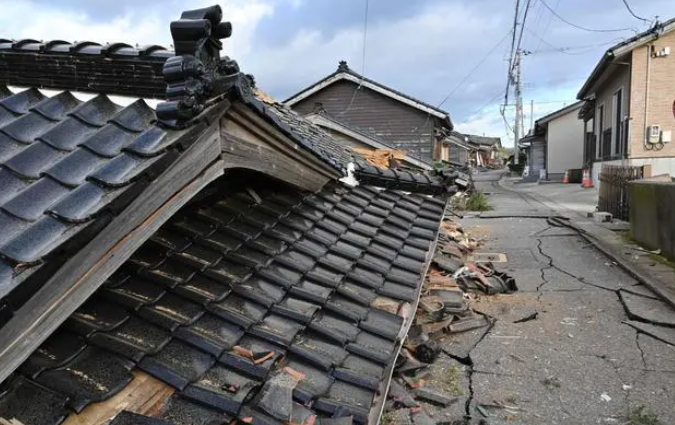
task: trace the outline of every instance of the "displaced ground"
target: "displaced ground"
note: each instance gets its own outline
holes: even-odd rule
[[[675,345],[675,312],[572,230],[555,226],[547,217],[551,210],[527,195],[504,190],[496,182],[500,174],[490,172],[477,182],[478,188],[488,192],[494,211],[483,216],[492,218],[467,217],[460,222],[472,236],[487,237],[480,251],[506,253],[509,262],[495,265],[515,277],[519,290],[511,295],[476,296],[470,307],[494,319],[492,326],[446,337],[442,340],[443,354],[431,365],[427,387],[457,398],[457,402],[445,407],[421,403],[435,423],[454,424],[465,415],[473,417],[471,423],[510,424],[675,424],[675,347],[663,341],[669,341]]]

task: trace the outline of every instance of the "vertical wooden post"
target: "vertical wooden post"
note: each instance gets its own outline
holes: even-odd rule
[[[652,177],[652,165],[650,164],[646,164],[642,166],[643,168],[643,178],[648,178]]]

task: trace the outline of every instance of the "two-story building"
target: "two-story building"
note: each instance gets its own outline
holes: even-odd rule
[[[578,113],[585,123],[584,166],[592,169],[596,185],[602,164],[651,165],[653,174],[668,173],[675,177],[675,144],[670,141],[675,127],[675,18],[655,25],[650,29],[616,45],[607,50],[579,92],[578,99],[586,102]]]

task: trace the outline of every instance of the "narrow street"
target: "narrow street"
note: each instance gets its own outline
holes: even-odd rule
[[[662,340],[675,341],[675,313],[656,297],[572,230],[552,225],[546,217],[551,210],[528,195],[504,189],[499,185],[500,172],[488,172],[476,177],[477,188],[488,194],[493,211],[480,217],[465,217],[461,223],[473,237],[485,239],[481,252],[505,253],[509,262],[495,265],[515,277],[519,289],[515,294],[477,297],[473,309],[494,319],[493,326],[447,338],[443,343],[444,361],[460,365],[464,374],[458,383],[469,387],[464,396],[465,406],[451,406],[447,412],[436,411],[435,421],[463,408],[475,419],[484,418],[491,424],[675,424],[675,411],[672,402],[675,391],[675,348]],[[657,339],[637,330],[629,323],[663,339]]]

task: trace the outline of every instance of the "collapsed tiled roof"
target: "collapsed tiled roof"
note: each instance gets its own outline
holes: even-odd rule
[[[444,210],[444,200],[364,187],[350,188],[334,182],[315,195],[259,181],[257,186],[202,200],[184,208],[165,225],[39,348],[3,386],[0,395],[0,417],[17,419],[26,425],[56,425],[68,414],[84,410],[90,403],[108,399],[131,382],[133,370],[142,370],[176,388],[156,422],[124,412],[112,424],[222,424],[236,417],[253,424],[308,423],[314,414],[324,423],[350,415],[356,423],[364,424],[380,413],[375,407],[386,386],[401,339],[410,323],[410,303],[416,303]]]
[[[164,128],[156,125],[155,112],[141,99],[125,107],[118,106],[103,94],[86,101],[80,101],[67,90],[49,98],[34,88],[14,93],[3,87],[0,91],[0,236],[0,297],[6,305],[10,301],[3,298],[19,284],[64,251],[74,251],[68,245],[82,245],[114,215],[126,206],[155,176],[169,165],[186,146],[179,143],[187,131]],[[21,300],[10,300],[16,305]]]

